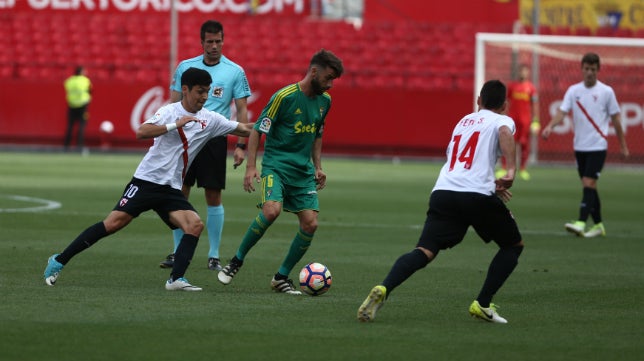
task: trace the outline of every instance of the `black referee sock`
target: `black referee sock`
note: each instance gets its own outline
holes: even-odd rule
[[[389,296],[392,290],[401,284],[414,273],[418,270],[424,268],[430,261],[424,252],[419,249],[415,249],[410,252],[399,257],[392,267],[389,273],[381,284],[387,289],[387,296]]]
[[[85,250],[97,242],[102,238],[108,235],[103,222],[101,221],[89,227],[77,236],[77,238],[71,242],[63,252],[56,257],[57,261],[64,265],[68,263],[70,259],[74,257],[77,254]]]
[[[175,257],[171,277],[173,281],[184,276],[187,269],[191,261],[198,243],[199,238],[193,235],[188,234],[184,234],[181,239],[180,243],[175,252]]]
[[[491,262],[488,271],[486,278],[477,300],[482,307],[488,307],[493,297],[513,271],[518,263],[518,259],[523,249],[523,246],[516,246],[512,247],[501,248]]]

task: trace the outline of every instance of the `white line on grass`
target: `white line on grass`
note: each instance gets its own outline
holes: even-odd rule
[[[0,195],[0,198],[4,198],[16,201],[23,202],[42,204],[43,205],[32,207],[10,208],[0,208],[0,213],[7,213],[30,212],[39,212],[41,211],[57,209],[61,207],[61,203],[55,201],[37,198],[23,196],[17,195]]]

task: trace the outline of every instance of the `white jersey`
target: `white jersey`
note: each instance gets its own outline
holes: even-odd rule
[[[149,119],[145,123],[157,125],[164,125],[177,122],[182,116],[195,116],[199,121],[187,123],[184,127],[166,133],[154,138],[154,142],[135,171],[134,177],[158,184],[169,185],[173,188],[181,190],[184,178],[189,166],[208,140],[217,136],[229,134],[236,129],[238,122],[229,120],[222,115],[203,108],[198,113],[191,113],[185,110],[179,101],[162,107]]]
[[[499,143],[499,129],[506,125],[514,135],[515,129],[514,121],[510,117],[493,112],[489,110],[484,109],[474,113],[470,114],[462,118],[454,128],[451,139],[447,149],[447,161],[442,168],[433,190],[448,190],[462,192],[474,192],[489,195],[494,194],[496,188],[494,171],[497,160],[502,155]]]
[[[573,147],[575,151],[596,151],[607,150],[608,145],[607,140],[611,116],[621,112],[613,89],[609,86],[599,81],[592,87],[588,88],[581,82],[570,86],[566,92],[560,108],[564,113],[568,113],[572,111],[572,115],[574,131],[574,138]]]

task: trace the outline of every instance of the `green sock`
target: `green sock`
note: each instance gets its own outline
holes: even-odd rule
[[[307,251],[310,245],[313,238],[313,234],[309,234],[300,229],[294,238],[292,242],[288,253],[282,264],[279,269],[278,273],[282,275],[288,276],[297,262],[300,260]]]
[[[272,225],[272,222],[268,222],[261,211],[256,218],[252,222],[243,238],[241,243],[236,253],[236,257],[241,261],[243,261],[245,257],[250,250],[261,238],[264,234],[267,229]]]

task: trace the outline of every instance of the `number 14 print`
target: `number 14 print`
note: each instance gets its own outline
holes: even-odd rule
[[[467,141],[463,149],[459,151],[462,136],[461,134],[453,136],[453,146],[451,155],[449,171],[452,171],[457,161],[463,163],[464,163],[464,169],[470,169],[473,161],[480,133],[478,131],[473,133]]]

